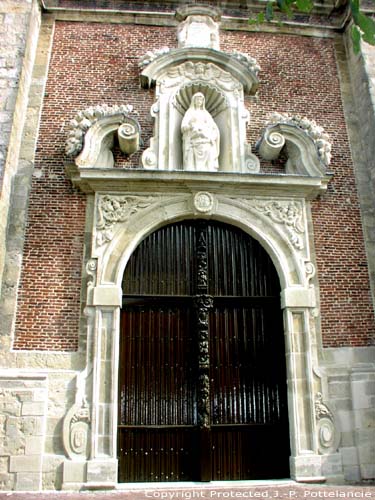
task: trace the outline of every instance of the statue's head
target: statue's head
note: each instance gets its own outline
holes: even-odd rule
[[[205,105],[205,97],[203,93],[199,92],[198,92],[194,94],[192,98],[192,106],[196,109],[204,109]]]

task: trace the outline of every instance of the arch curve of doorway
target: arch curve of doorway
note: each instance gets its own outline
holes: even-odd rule
[[[308,277],[306,273],[305,263],[310,259],[305,228],[305,208],[303,200],[284,200],[280,201],[266,199],[248,200],[234,199],[223,196],[216,196],[214,205],[209,213],[200,213],[194,208],[191,197],[172,198],[163,200],[157,200],[148,207],[135,213],[125,224],[119,224],[112,240],[107,246],[100,259],[102,264],[97,277],[97,284],[115,284],[121,287],[121,282],[126,263],[136,247],[147,235],[165,225],[185,219],[198,218],[208,218],[216,220],[238,227],[258,241],[270,256],[278,273],[282,290],[291,287],[308,287]],[[299,216],[302,220],[299,225],[303,227],[301,242],[296,248],[290,235],[293,223],[289,225],[287,221],[276,223],[270,211],[261,208],[273,203],[280,203],[279,210],[288,210],[291,204],[298,207]],[[276,208],[275,217],[279,216]]]

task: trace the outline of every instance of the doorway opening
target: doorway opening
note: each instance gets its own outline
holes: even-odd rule
[[[156,231],[143,240],[131,256],[124,273],[120,341],[118,442],[119,482],[141,482],[269,479],[289,477],[289,434],[287,400],[285,352],[279,278],[270,257],[256,240],[238,228],[210,220],[188,220],[166,226]]]

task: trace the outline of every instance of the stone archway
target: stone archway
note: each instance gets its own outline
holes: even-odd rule
[[[87,465],[87,482],[110,484],[117,481],[116,437],[117,417],[118,353],[121,298],[121,279],[127,262],[135,248],[144,237],[167,223],[190,218],[212,218],[237,226],[259,241],[269,254],[279,275],[281,286],[281,305],[283,310],[287,368],[291,455],[291,477],[300,481],[317,481],[322,480],[314,403],[315,394],[321,391],[320,379],[313,373],[317,363],[317,336],[314,317],[317,300],[316,288],[310,283],[315,270],[310,255],[306,203],[303,198],[227,196],[221,193],[196,191],[192,193],[122,194],[97,193],[95,205],[93,259],[89,261],[87,268],[91,279],[88,286],[88,297],[86,310],[88,315],[88,337],[92,347],[88,368],[82,379],[92,403],[91,438],[91,452]]]

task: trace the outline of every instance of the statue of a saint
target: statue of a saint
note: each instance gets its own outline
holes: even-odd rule
[[[184,170],[193,170],[218,171],[218,162],[220,143],[220,135],[219,130],[211,115],[205,108],[205,98],[203,94],[199,92],[193,95],[189,109],[186,112],[182,121],[181,127],[183,142],[183,166]]]

